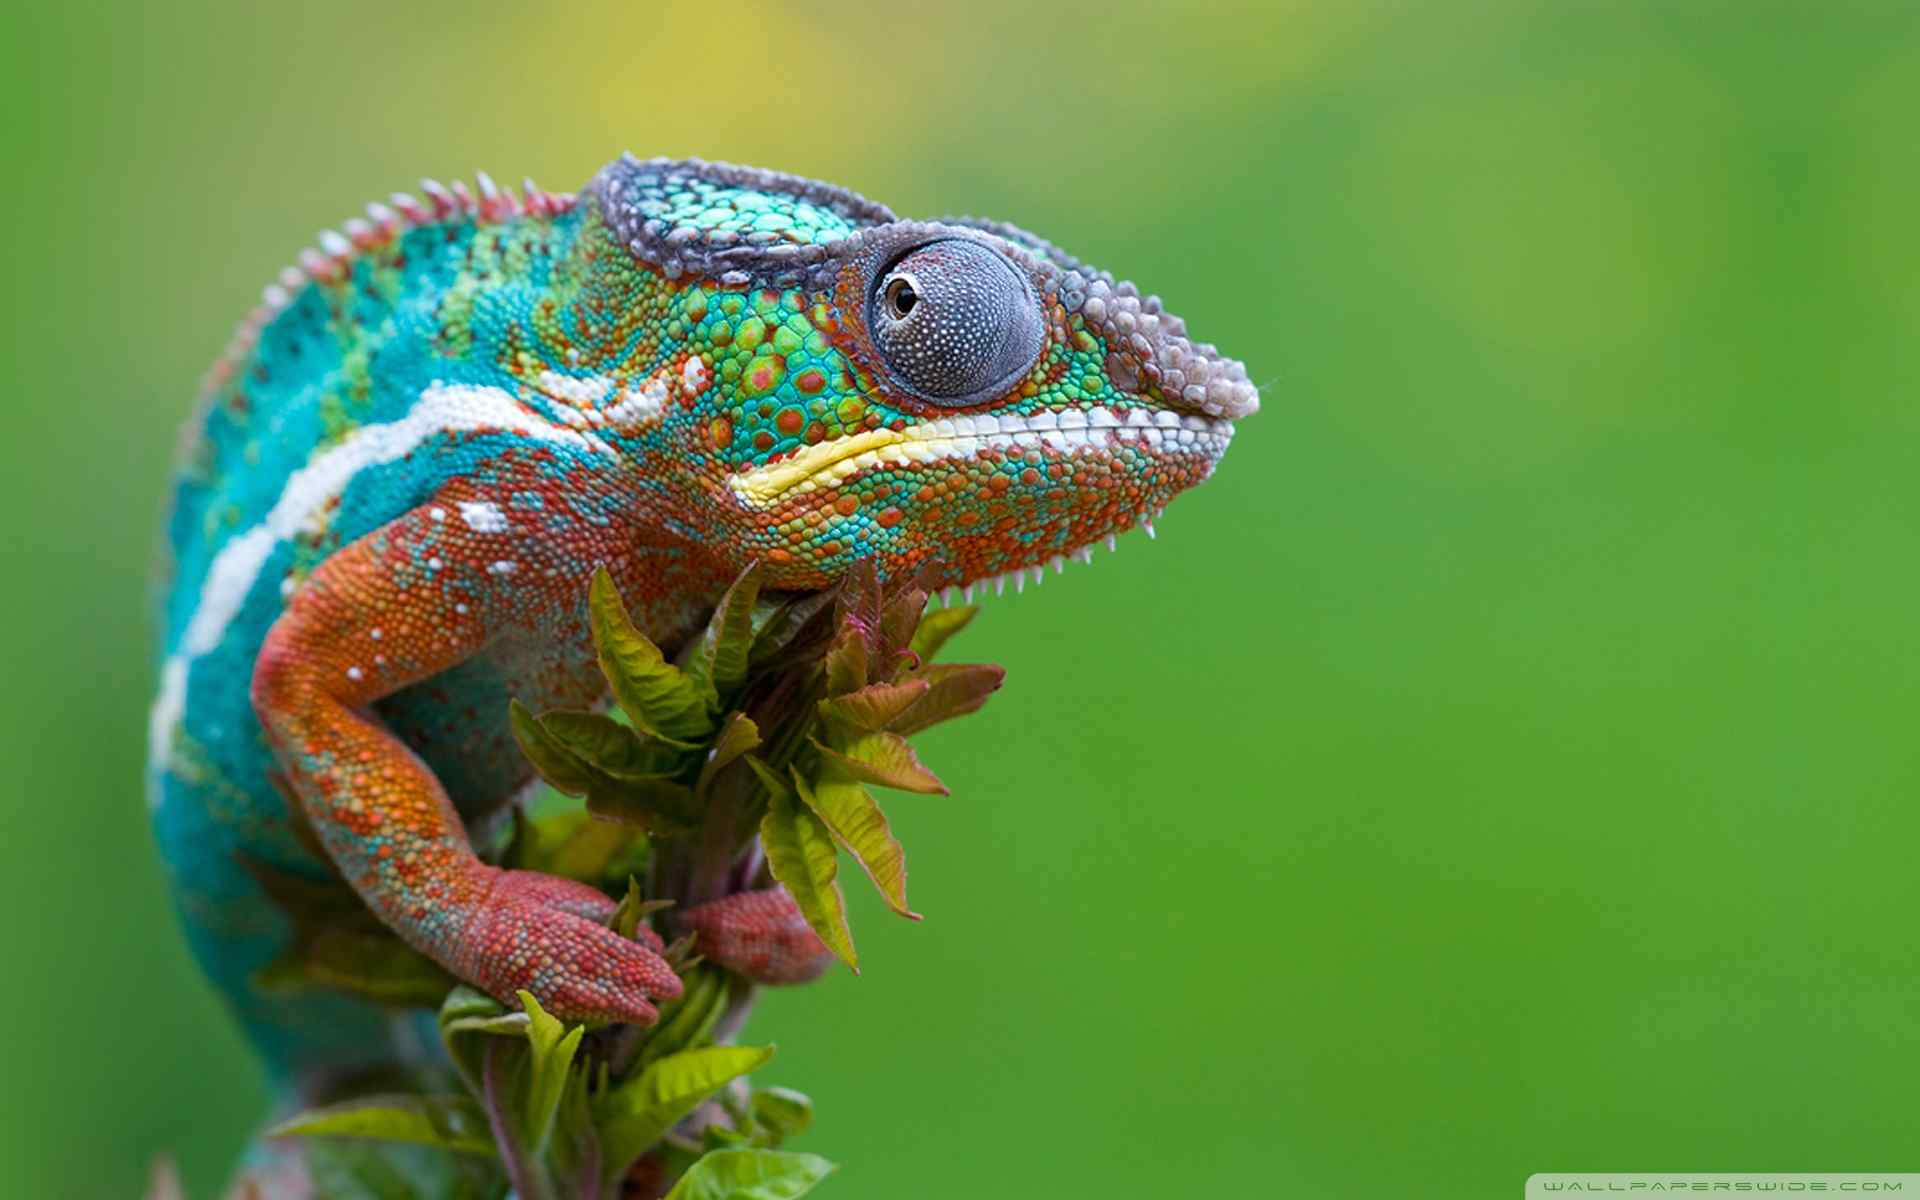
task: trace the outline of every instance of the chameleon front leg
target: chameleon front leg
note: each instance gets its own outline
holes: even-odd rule
[[[565,879],[489,866],[478,860],[445,789],[421,760],[371,713],[371,703],[468,659],[505,629],[526,629],[584,595],[595,553],[561,555],[556,547],[517,543],[488,504],[486,521],[461,522],[458,496],[446,494],[329,556],[294,596],[269,632],[254,667],[252,700],[291,786],[327,852],[370,908],[411,945],[505,1002],[523,988],[562,1018],[650,1022],[658,1016],[652,1000],[678,997],[682,983],[652,947],[620,937],[603,924],[615,905],[594,888]]]

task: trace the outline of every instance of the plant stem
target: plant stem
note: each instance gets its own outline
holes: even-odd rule
[[[578,1173],[580,1200],[600,1200],[602,1193],[602,1153],[597,1136],[590,1136]]]
[[[727,1005],[713,1027],[711,1035],[715,1044],[728,1044],[740,1031],[750,1014],[758,988],[751,982],[739,976],[729,980],[729,995]]]
[[[713,789],[705,819],[697,835],[697,845],[693,847],[682,896],[678,897],[684,907],[689,907],[720,898],[726,894],[733,860],[743,836],[738,828],[746,806],[739,787]]]
[[[741,881],[734,873],[735,860],[743,843],[752,843],[752,830],[746,827],[760,788],[757,779],[735,770],[730,786],[714,788],[701,829],[691,839],[695,844],[680,853],[660,853],[661,870],[655,884],[674,887],[672,894],[685,909],[743,889],[756,873],[748,870]],[[796,679],[788,677],[760,702],[752,705],[750,714],[759,728],[774,731],[777,740],[765,748],[764,759],[778,772],[783,772],[804,747],[806,734],[814,727],[813,708],[824,691],[824,679],[816,670]]]
[[[516,1200],[556,1200],[551,1181],[539,1161],[529,1157],[517,1134],[510,1111],[511,1102],[500,1079],[500,1060],[512,1044],[506,1039],[489,1039],[492,1043],[487,1049],[483,1062],[483,1092],[490,1129],[500,1153],[503,1166]]]

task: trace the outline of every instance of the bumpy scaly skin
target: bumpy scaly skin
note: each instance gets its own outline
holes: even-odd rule
[[[603,700],[583,617],[588,579],[605,565],[656,642],[679,643],[747,561],[763,560],[771,587],[820,587],[863,558],[891,577],[937,560],[952,587],[1026,576],[1142,522],[1209,473],[1256,396],[1240,365],[1192,342],[1160,304],[1019,230],[988,222],[913,223],[839,188],[741,167],[620,159],[577,197],[429,186],[327,236],[273,286],[212,374],[183,458],[172,515],[161,685],[150,732],[154,818],[192,943],[269,1058],[287,1078],[390,1054],[379,1018],[347,1000],[289,1000],[256,992],[250,980],[287,934],[240,860],[311,874],[321,869],[292,831],[283,791],[295,799],[335,865],[396,932],[461,976],[503,997],[525,987],[560,1016],[647,1020],[680,986],[655,949],[604,929],[608,903],[589,887],[482,865],[466,832],[529,779],[504,723],[508,695],[541,709]],[[972,240],[1003,256],[1037,302],[1040,351],[1017,379],[959,408],[930,402],[899,383],[876,346],[868,298],[877,270],[933,239]],[[819,966],[778,893],[687,916],[722,959],[796,979]]]
[[[776,985],[805,983],[821,976],[834,961],[834,956],[806,922],[789,893],[779,888],[740,893],[694,907],[682,915],[680,925],[697,935],[697,947],[705,957],[734,972],[761,983]]]

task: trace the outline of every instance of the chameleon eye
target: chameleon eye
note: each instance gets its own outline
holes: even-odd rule
[[[913,248],[880,273],[869,299],[869,332],[896,384],[921,399],[945,407],[960,407],[997,398],[1032,367],[1043,345],[1044,329],[1038,303],[1023,273],[992,247],[972,240],[950,237]]]
[[[913,277],[905,272],[896,272],[888,278],[884,290],[887,313],[896,321],[904,321],[918,303],[918,295]]]

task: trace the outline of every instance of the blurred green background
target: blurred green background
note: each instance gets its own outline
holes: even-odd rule
[[[1213,482],[1170,510],[1159,537],[988,608],[963,650],[1010,666],[1010,686],[985,713],[924,746],[956,795],[893,801],[926,924],[908,927],[853,888],[866,973],[768,1000],[754,1030],[782,1045],[769,1079],[811,1091],[823,1117],[807,1145],[846,1164],[822,1197],[1516,1196],[1533,1170],[1920,1170],[1915,703],[1920,667],[1915,319],[1920,318],[1920,15],[1912,4],[1572,3],[828,6],[744,0],[662,7],[595,4],[18,4],[0,18],[8,403],[0,454],[6,533],[0,745],[10,793],[0,859],[8,1011],[0,1060],[0,1177],[9,1196],[131,1197],[156,1151],[177,1151],[197,1195],[209,1195],[263,1102],[249,1062],[178,942],[147,840],[140,777],[150,675],[145,582],[171,443],[202,371],[271,274],[318,231],[421,175],[492,174],[572,188],[621,148],[752,162],[840,181],[917,216],[964,210],[1010,218],[1163,295],[1200,335],[1245,358],[1266,395]]]

